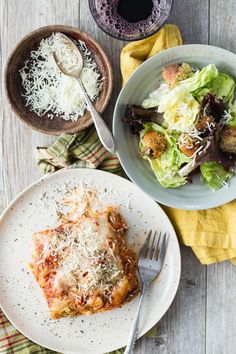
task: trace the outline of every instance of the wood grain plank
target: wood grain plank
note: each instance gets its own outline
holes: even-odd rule
[[[2,210],[5,204],[5,200],[6,196],[4,189],[4,182],[3,184],[4,176],[3,153],[3,123],[2,125],[3,117],[3,85],[0,85],[0,210]],[[0,1],[0,23],[3,23],[4,9],[4,3]],[[2,67],[2,60],[3,62],[2,53],[2,38],[0,35],[0,67],[1,69]],[[1,82],[2,84],[3,75],[2,71],[0,68],[0,77]]]
[[[236,343],[235,337],[236,329],[235,313],[236,311],[236,267],[228,262],[223,262],[225,263],[208,266],[207,279],[207,308],[206,339],[206,354],[226,354],[235,353]]]
[[[208,0],[182,0],[180,1],[173,1],[173,6],[170,17],[167,22],[175,24],[180,28],[183,38],[185,44],[194,43],[199,43],[208,44]]]
[[[12,198],[24,188],[35,180],[41,174],[36,167],[36,162],[33,153],[35,146],[39,145],[43,146],[48,144],[56,139],[33,131],[21,123],[17,117],[12,113],[4,95],[2,98],[3,101],[1,105],[2,117],[0,124],[1,138],[1,148],[3,172],[1,176],[1,183],[5,192],[5,197],[2,201],[1,208],[5,207]],[[52,24],[66,24],[75,26],[79,26],[79,0],[43,0],[37,1],[25,0],[21,0],[20,7],[18,0],[4,1],[1,1],[1,11],[1,25],[2,67],[4,67],[9,54],[16,44],[21,38],[32,30],[45,25]]]
[[[167,354],[176,353],[181,353],[184,351],[188,354],[200,354],[204,353],[205,347],[205,267],[201,266],[189,249],[184,248],[182,254],[183,267],[180,288],[174,303],[166,315],[158,325],[158,331],[160,331],[160,336],[155,340],[144,337],[140,340],[135,351],[140,354],[147,353],[154,353],[158,352]],[[112,99],[110,103],[106,117],[109,122],[109,113],[112,112],[113,106],[119,90],[120,75],[118,61],[120,50],[125,43],[113,39],[109,37],[98,28],[92,18],[88,8],[83,4],[80,18],[81,28],[93,35],[99,41],[110,57],[114,71],[115,79],[115,86]],[[201,33],[199,33],[199,25],[196,26],[196,30],[189,41],[194,40],[199,43],[202,38],[201,34],[207,43],[207,21],[208,17],[206,15],[205,28],[202,23]],[[177,18],[179,12],[175,1],[174,10]],[[175,23],[175,18],[172,13],[172,21],[170,22]],[[185,5],[191,8],[186,0]],[[207,4],[206,0],[199,2],[202,3]],[[199,346],[194,345],[196,340]],[[192,318],[196,319],[192,324]],[[201,11],[203,6],[198,9]]]
[[[236,309],[236,268],[228,262],[222,262],[224,263],[208,266],[207,273],[207,303],[206,344],[206,354],[224,354],[235,353],[236,341],[235,337],[236,329],[235,313]],[[232,0],[223,1],[219,0],[210,0],[210,32],[209,40],[210,44],[222,47],[236,53],[236,43],[235,39],[236,27],[236,2]]]
[[[157,325],[157,333],[158,337],[156,339],[144,338],[138,343],[137,350],[137,354],[151,353],[170,354],[201,354],[205,353],[205,279],[206,275],[205,271],[205,267],[200,264],[190,249],[186,247],[181,247],[182,267],[182,271],[179,289],[171,307],[165,315]]]
[[[180,286],[175,299],[169,310],[157,326],[158,339],[143,338],[138,344],[137,349],[138,354],[148,353],[175,354],[201,354],[205,353],[205,327],[206,275],[206,267],[202,266],[195,257],[190,249],[183,247],[181,248],[182,264],[182,270]],[[192,43],[208,43],[208,0],[183,0],[181,1],[174,1],[171,14],[167,22],[175,24],[180,28],[183,38],[185,44]]]
[[[115,100],[120,87],[119,70],[119,52],[124,43],[112,39],[98,29],[91,17],[87,4],[84,0],[54,0],[21,0],[20,5],[17,0],[2,0],[0,13],[1,25],[1,66],[5,65],[6,59],[11,49],[21,37],[33,29],[48,24],[66,24],[79,26],[79,3],[82,4],[80,11],[82,29],[94,35],[106,50],[112,61],[115,77],[115,85],[112,100],[104,116],[110,124]],[[180,287],[176,298],[171,308],[158,325],[159,336],[156,340],[143,338],[138,344],[137,353],[169,353],[201,354],[205,352],[204,344],[205,340],[205,268],[198,263],[190,250],[182,248],[182,273]],[[1,134],[0,157],[0,208],[2,209],[14,195],[40,175],[35,166],[35,162],[32,151],[35,146],[47,144],[55,139],[34,132],[21,124],[10,110],[1,91],[1,113],[0,130]],[[236,324],[234,316],[236,304],[235,298],[236,292],[235,288],[236,272],[234,267],[228,263],[223,263],[208,267],[207,280],[207,323],[206,354],[235,353],[235,336]],[[173,10],[168,22],[175,23],[180,27],[185,43],[208,43],[208,0],[184,1],[174,1]],[[218,0],[211,0],[210,13],[210,25],[209,40],[211,44],[222,46],[227,49],[236,51],[235,33],[236,29],[236,3],[232,0],[225,2]]]
[[[233,0],[222,1],[220,0],[210,0],[209,16],[210,22],[209,40],[209,44],[222,47],[231,51],[236,52],[236,43],[235,39],[236,27],[236,2]]]
[[[100,29],[95,22],[90,12],[88,2],[83,1],[85,2],[81,2],[80,13],[80,29],[87,32],[91,35],[100,43],[102,47],[109,57],[112,64],[114,77],[114,87],[110,102],[107,108],[103,114],[105,120],[110,128],[112,125],[112,119],[115,103],[119,92],[121,88],[121,81],[119,63],[120,49],[126,44],[122,41],[117,40],[109,36]]]

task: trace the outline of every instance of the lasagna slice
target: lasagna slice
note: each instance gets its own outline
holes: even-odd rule
[[[136,275],[136,263],[134,253],[126,247],[124,239],[127,227],[120,215],[111,208],[107,210],[86,215],[73,222],[63,224],[56,228],[38,232],[33,235],[34,249],[31,267],[36,280],[42,288],[50,310],[50,314],[53,319],[65,316],[73,316],[81,314],[90,314],[108,310],[117,307],[130,300],[139,290],[138,281]]]

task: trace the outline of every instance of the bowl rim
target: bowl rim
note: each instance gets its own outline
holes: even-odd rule
[[[107,64],[108,70],[107,69],[108,82],[108,86],[107,93],[101,106],[98,113],[103,113],[107,107],[109,103],[112,93],[114,84],[114,75],[113,70],[110,59],[107,54],[98,42],[98,41],[85,31],[81,31],[80,29],[73,26],[63,25],[58,24],[54,25],[49,25],[38,28],[30,32],[20,39],[16,44],[11,50],[4,67],[3,79],[3,83],[5,95],[7,102],[10,106],[15,115],[27,126],[34,130],[47,135],[60,135],[64,133],[70,134],[71,133],[76,133],[87,128],[93,124],[93,121],[91,116],[84,125],[83,129],[79,130],[76,126],[71,129],[64,129],[52,131],[45,130],[45,129],[36,127],[22,117],[20,112],[11,101],[11,96],[9,88],[7,82],[9,71],[9,65],[14,56],[16,52],[24,42],[26,40],[32,37],[36,34],[44,30],[48,30],[54,32],[63,32],[72,31],[77,33],[85,37],[89,38],[95,45],[97,47],[100,54],[104,59]],[[74,123],[79,123],[79,120]]]
[[[131,75],[122,88],[116,101],[113,116],[113,120],[112,129],[115,139],[117,139],[116,127],[116,123],[118,119],[118,110],[119,102],[125,90],[127,85],[131,85],[133,79],[144,67],[148,66],[150,62],[160,60],[163,55],[170,54],[180,50],[184,47],[187,49],[197,49],[200,51],[206,49],[211,49],[233,57],[236,58],[236,54],[226,49],[220,47],[204,44],[186,44],[175,47],[170,48],[156,54],[148,59],[137,68]],[[157,202],[169,207],[174,208],[185,210],[206,210],[212,208],[218,207],[229,202],[233,201],[236,197],[236,191],[231,190],[231,195],[225,193],[225,197],[220,200],[214,202],[208,201],[207,205],[202,206],[200,202],[194,205],[190,203],[186,202],[180,205],[176,202],[170,202],[163,198],[157,198],[146,188],[141,185],[136,177],[135,173],[132,173],[131,169],[129,169],[121,156],[119,149],[118,148],[116,152],[121,165],[127,175],[132,181],[134,183],[152,198],[156,200]],[[172,188],[167,189],[171,193]],[[165,65],[163,61],[163,66]]]

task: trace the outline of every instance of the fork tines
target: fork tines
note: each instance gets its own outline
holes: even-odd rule
[[[164,236],[161,231],[157,232],[156,230],[153,235],[152,237],[152,230],[150,230],[146,239],[141,249],[139,257],[140,258],[144,259],[145,258],[155,260],[163,260],[164,259],[167,247],[167,235],[168,234],[164,233]]]

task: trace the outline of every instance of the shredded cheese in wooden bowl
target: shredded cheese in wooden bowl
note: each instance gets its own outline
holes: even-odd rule
[[[63,59],[66,58],[66,62],[71,63],[75,61],[73,54],[63,40],[63,34],[67,36],[73,41],[82,54],[84,67],[81,72],[81,78],[90,98],[98,112],[102,114],[108,103],[112,92],[113,80],[113,76],[110,61],[98,42],[88,34],[73,27],[62,25],[53,25],[40,28],[32,32],[23,38],[16,46],[10,56],[6,65],[5,78],[6,94],[12,109],[19,118],[27,125],[32,128],[45,134],[58,135],[65,133],[73,133],[78,132],[86,128],[92,124],[92,118],[90,113],[86,108],[85,102],[81,94],[77,80],[62,73],[58,68],[53,57],[53,52],[60,52]]]
[[[68,120],[76,121],[79,117],[83,115],[86,109],[86,104],[78,84],[77,79],[64,74],[58,69],[53,56],[54,51],[59,51],[62,57],[65,57],[68,62],[73,62],[73,54],[63,40],[61,33],[57,32],[46,38],[41,40],[38,50],[32,51],[29,60],[25,61],[24,66],[20,69],[20,73],[22,80],[22,84],[25,90],[24,96],[26,105],[40,117],[47,115],[52,119],[56,116]],[[98,67],[96,63],[91,57],[91,53],[86,46],[84,42],[80,41],[74,41],[83,56],[84,62],[84,66],[81,73],[81,79],[92,102],[97,98],[102,87],[102,79],[101,75],[98,71]]]

